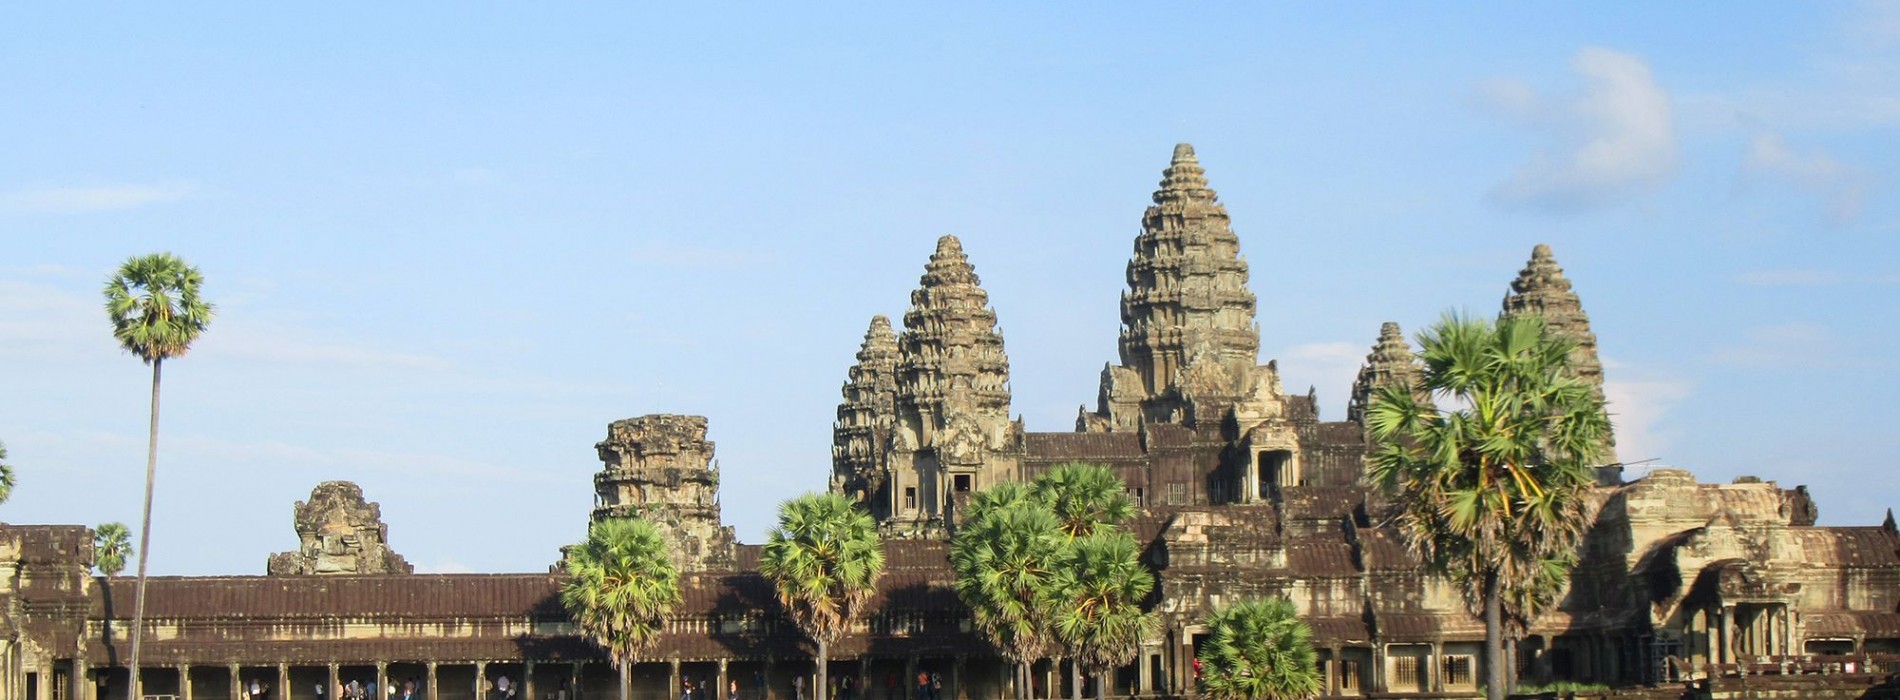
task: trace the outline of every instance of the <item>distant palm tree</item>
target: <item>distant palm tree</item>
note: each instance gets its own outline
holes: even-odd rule
[[[117,522],[108,522],[98,526],[95,531],[95,566],[109,579],[114,577],[124,569],[127,557],[133,553],[129,529],[125,524]]]
[[[1212,611],[1205,622],[1208,636],[1198,658],[1204,668],[1199,680],[1201,692],[1213,700],[1305,700],[1319,696],[1325,689],[1318,665],[1309,627],[1299,619],[1292,603],[1282,596],[1240,602]]]
[[[11,492],[16,484],[16,477],[12,465],[6,461],[8,456],[4,443],[0,441],[0,504],[10,499]]]
[[[137,700],[139,693],[138,673],[145,603],[146,574],[150,546],[152,497],[155,481],[161,369],[164,360],[185,355],[213,318],[213,305],[200,298],[203,277],[199,271],[169,252],[129,258],[104,287],[105,306],[115,337],[126,351],[138,356],[153,368],[147,467],[138,560],[137,587],[130,655],[131,681],[128,685],[128,700]]]
[[[1132,518],[1136,511],[1132,498],[1128,496],[1126,483],[1107,466],[1078,462],[1058,465],[1034,481],[1031,488],[1037,497],[1046,502],[1060,520],[1063,530],[1073,537],[1087,536],[1098,526],[1118,525]]]
[[[1373,458],[1368,474],[1395,501],[1399,532],[1429,568],[1463,584],[1467,604],[1482,616],[1486,632],[1486,693],[1491,700],[1501,700],[1508,688],[1504,649],[1507,605],[1524,615],[1534,614],[1547,597],[1533,590],[1549,583],[1554,567],[1568,567],[1561,555],[1578,550],[1593,518],[1591,492],[1595,482],[1594,466],[1608,440],[1609,424],[1603,401],[1570,370],[1571,341],[1547,331],[1541,318],[1533,315],[1489,321],[1451,314],[1420,335],[1423,388],[1442,398],[1424,402],[1407,386],[1384,387],[1375,396],[1367,416],[1374,439],[1385,442]],[[1459,407],[1442,413],[1431,405]]]
[[[847,629],[866,601],[873,595],[884,567],[884,556],[874,520],[841,494],[809,494],[781,504],[778,527],[769,536],[761,554],[760,573],[774,584],[777,600],[796,624],[816,644],[818,681],[814,689],[816,700],[827,700],[829,645]]]
[[[620,700],[631,699],[631,671],[640,654],[663,627],[665,618],[682,601],[679,572],[668,555],[668,544],[658,529],[648,521],[630,518],[612,518],[595,522],[589,529],[587,540],[570,549],[566,565],[570,577],[562,587],[561,600],[587,637],[607,651],[620,672]]]
[[[1105,698],[1110,672],[1133,661],[1143,640],[1152,637],[1158,629],[1158,617],[1142,608],[1155,584],[1154,574],[1141,562],[1140,550],[1133,537],[1121,528],[1104,528],[1074,539],[1064,550],[1050,586],[1056,600],[1051,618],[1053,631],[1079,669],[1085,670],[1096,678],[1096,699]]]
[[[975,623],[1004,657],[1016,665],[1016,698],[1026,697],[1030,684],[1029,667],[1045,655],[1051,643],[1049,618],[1054,602],[1052,584],[1058,553],[1068,540],[1053,512],[1032,495],[1027,485],[1003,482],[974,496],[966,521],[952,540],[951,557],[958,595],[971,610]]]

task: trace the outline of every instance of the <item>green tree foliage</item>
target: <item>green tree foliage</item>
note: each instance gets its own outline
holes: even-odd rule
[[[615,518],[598,521],[589,528],[587,539],[570,550],[566,565],[570,577],[562,587],[561,600],[586,637],[607,651],[620,671],[621,698],[631,698],[631,671],[640,654],[662,628],[666,616],[681,602],[680,574],[668,555],[668,543],[653,523],[633,518]]]
[[[960,596],[971,609],[978,625],[1000,652],[1018,666],[1017,695],[1028,691],[1028,665],[1057,649],[1098,678],[1098,693],[1105,692],[1107,672],[1131,660],[1141,640],[1155,631],[1156,619],[1141,608],[1155,584],[1153,574],[1141,563],[1139,548],[1120,526],[1136,512],[1124,483],[1107,466],[1071,463],[1057,466],[1027,486],[1005,483],[978,494],[952,542],[952,563]]]
[[[1061,552],[1061,559],[1051,586],[1055,602],[1051,619],[1056,637],[1076,663],[1096,678],[1096,698],[1104,698],[1112,670],[1133,661],[1142,641],[1154,635],[1159,624],[1155,615],[1142,608],[1155,584],[1154,576],[1141,561],[1139,548],[1131,534],[1116,527],[1096,527],[1090,534],[1074,538]]]
[[[1201,693],[1214,700],[1303,700],[1319,696],[1325,689],[1309,627],[1298,618],[1293,604],[1281,596],[1242,602],[1213,611],[1205,621],[1208,636],[1199,656],[1203,669],[1200,681]]]
[[[817,646],[816,700],[825,700],[828,687],[829,645],[844,632],[874,592],[884,567],[884,556],[874,520],[841,494],[809,494],[784,502],[780,507],[778,527],[770,534],[761,554],[760,573],[773,583],[778,602],[795,623]]]
[[[129,664],[130,668],[139,668],[144,614],[147,563],[150,550],[151,508],[155,479],[161,371],[164,360],[185,355],[213,318],[214,306],[201,297],[203,278],[200,271],[168,252],[129,258],[108,281],[104,289],[105,307],[114,336],[122,348],[152,366],[153,372],[145,490],[138,555],[137,588]],[[140,691],[136,673],[128,686],[128,700],[136,700]]]
[[[129,529],[125,524],[117,522],[107,522],[99,525],[95,530],[95,567],[108,578],[114,577],[124,569],[127,558],[133,553]]]
[[[1384,442],[1372,460],[1369,476],[1391,496],[1399,510],[1396,522],[1407,543],[1432,569],[1463,585],[1468,605],[1485,620],[1487,657],[1487,694],[1494,700],[1502,698],[1507,686],[1503,649],[1506,605],[1516,606],[1520,614],[1534,614],[1548,596],[1535,593],[1580,545],[1593,517],[1594,466],[1610,433],[1602,400],[1570,370],[1570,341],[1547,331],[1541,318],[1526,315],[1492,322],[1450,314],[1420,335],[1423,389],[1438,397],[1437,405],[1458,407],[1443,413],[1416,396],[1412,387],[1389,386],[1377,391],[1367,416],[1373,437]]]
[[[1061,522],[1062,529],[1072,537],[1084,537],[1100,526],[1117,526],[1135,516],[1135,505],[1126,492],[1126,483],[1106,466],[1077,462],[1071,462],[1056,466],[1032,483],[1031,491],[1051,509]]]
[[[1048,618],[1052,607],[1053,553],[1059,552],[1068,539],[1052,510],[1035,498],[1027,485],[1007,482],[977,494],[952,543],[951,561],[960,598],[971,608],[976,625],[1017,669],[1017,698],[1027,696],[1029,666],[1045,655],[1052,642]]]
[[[10,499],[11,492],[16,484],[16,478],[14,468],[7,460],[8,455],[4,443],[0,441],[0,504]]]

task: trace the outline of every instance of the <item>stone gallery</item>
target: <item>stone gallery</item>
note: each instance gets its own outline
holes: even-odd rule
[[[1095,404],[1080,411],[1073,432],[1030,433],[1011,414],[1009,364],[996,313],[958,239],[939,240],[899,327],[873,316],[837,407],[830,488],[861,503],[881,525],[889,567],[867,612],[831,649],[830,678],[846,678],[864,700],[899,700],[920,672],[935,675],[949,699],[1012,697],[1011,672],[973,625],[953,590],[946,544],[974,494],[995,484],[1031,480],[1058,464],[1081,461],[1112,467],[1142,510],[1131,526],[1159,583],[1153,601],[1162,629],[1111,680],[1107,695],[1190,695],[1204,616],[1216,605],[1269,594],[1289,597],[1313,631],[1327,696],[1476,694],[1481,677],[1483,629],[1448,582],[1427,574],[1388,524],[1388,507],[1366,481],[1366,408],[1376,388],[1410,381],[1419,370],[1396,323],[1377,328],[1342,421],[1321,421],[1315,394],[1286,394],[1275,363],[1258,364],[1260,335],[1241,246],[1191,147],[1179,145],[1142,220],[1121,301],[1120,362],[1104,367]],[[1508,663],[1526,683],[1562,680],[1682,689],[1682,683],[1785,682],[1811,696],[1880,682],[1875,673],[1900,670],[1900,538],[1891,515],[1878,527],[1819,527],[1808,492],[1756,479],[1705,485],[1683,470],[1657,469],[1630,481],[1615,462],[1599,468],[1599,514],[1559,606],[1523,629]],[[350,482],[326,482],[293,507],[298,549],[269,556],[263,576],[156,577],[150,581],[141,677],[146,697],[317,700],[352,684],[380,697],[412,683],[418,698],[614,698],[617,675],[558,604],[562,574],[419,574],[389,547],[378,507]],[[654,415],[612,422],[600,444],[594,519],[637,514],[659,523],[683,572],[684,601],[635,672],[636,696],[667,699],[687,683],[719,694],[735,681],[744,699],[789,698],[814,676],[813,649],[781,614],[757,568],[761,547],[740,543],[721,521],[718,475],[705,417]],[[134,582],[92,576],[92,531],[79,525],[0,525],[0,698],[95,700],[124,694]],[[1506,289],[1501,314],[1538,314],[1575,341],[1574,367],[1601,390],[1603,370],[1581,301],[1548,247],[1539,245]],[[1071,697],[1069,669],[1043,660],[1031,672],[1033,697]]]

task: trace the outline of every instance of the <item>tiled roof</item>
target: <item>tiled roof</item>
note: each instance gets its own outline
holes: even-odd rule
[[[1024,437],[1028,460],[1040,462],[1047,461],[1129,459],[1138,459],[1145,456],[1139,435],[1132,432],[1110,433],[1026,433]]]

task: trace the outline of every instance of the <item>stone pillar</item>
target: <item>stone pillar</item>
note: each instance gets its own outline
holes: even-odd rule
[[[36,690],[36,700],[53,700],[53,693],[54,677],[52,665],[48,662],[42,664],[36,672],[39,678]]]
[[[661,698],[678,697],[681,686],[680,661],[678,657],[674,657],[669,660],[669,681],[666,689]],[[629,698],[624,698],[620,700],[632,700]]]
[[[583,677],[582,668],[583,662],[572,662],[570,669],[569,697],[561,700],[578,700],[581,696],[581,682]]]
[[[243,691],[242,690],[243,686],[241,678],[241,665],[232,662],[229,666],[230,679],[229,686],[230,696],[231,700],[242,700]]]
[[[425,697],[429,700],[440,700],[437,688],[437,662],[432,660],[426,663],[425,677],[426,691]]]
[[[950,696],[953,700],[962,700],[966,697],[964,693],[963,684],[963,671],[965,664],[967,658],[963,655],[956,656],[953,664],[951,681],[952,685]]]
[[[193,689],[190,681],[189,664],[179,664],[176,669],[178,674],[179,692],[178,694],[181,700],[193,700]]]
[[[536,688],[534,681],[534,661],[530,659],[525,659],[523,663],[522,677],[520,681],[522,700],[540,700],[535,696]]]
[[[1340,680],[1345,667],[1343,663],[1342,648],[1338,645],[1334,645],[1329,648],[1330,660],[1330,670],[1326,682],[1326,686],[1329,694],[1338,695],[1341,688]]]
[[[730,680],[728,676],[728,659],[721,657],[717,663],[717,679],[715,689],[711,698],[705,700],[723,700],[727,694]]]
[[[1145,648],[1138,651],[1136,658],[1137,668],[1137,692],[1144,695],[1151,694],[1152,682],[1150,670],[1152,665],[1151,656]]]
[[[1429,654],[1427,658],[1429,683],[1428,687],[1431,692],[1443,692],[1441,672],[1441,647],[1439,642],[1432,642],[1429,647]]]
[[[325,700],[341,700],[341,695],[340,691],[341,687],[339,663],[332,662],[327,665],[327,683],[324,696]]]
[[[377,661],[375,664],[375,697],[371,700],[389,700],[390,696],[388,682],[388,663],[385,661]]]
[[[277,674],[276,695],[272,696],[278,700],[292,700],[293,696],[290,683],[289,674],[289,668],[287,663],[279,663],[277,666]]]
[[[914,654],[907,657],[905,676],[900,686],[902,690],[904,698],[915,699],[916,676],[918,672],[919,658]]]

